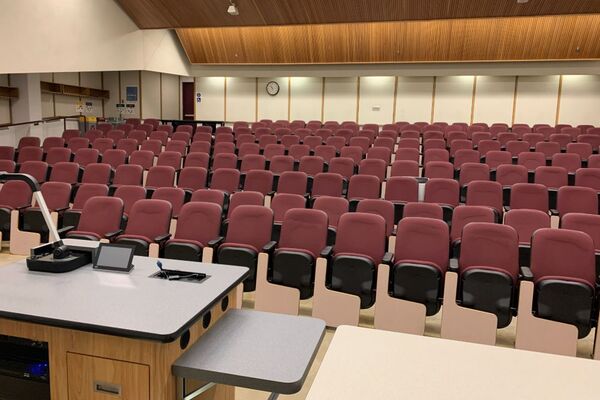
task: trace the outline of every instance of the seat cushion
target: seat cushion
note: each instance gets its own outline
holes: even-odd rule
[[[140,240],[144,241],[148,243],[152,243],[155,241],[154,240],[142,235],[124,234],[125,235],[121,235],[116,238],[116,241],[125,240],[127,239]]]
[[[395,263],[393,267],[396,267],[402,264],[423,265],[431,266],[437,269],[443,274],[446,272],[441,267],[434,263],[429,261],[418,260],[404,259],[405,260],[400,260]]]
[[[310,255],[314,260],[318,257],[310,251],[306,249],[293,248],[287,247],[284,247],[276,249],[275,254],[276,255],[282,252],[287,252],[304,253]]]
[[[339,253],[335,254],[335,258],[344,257],[344,256],[351,257],[356,257],[363,258],[369,261],[374,265],[378,265],[378,262],[377,262],[371,257],[367,255],[363,254],[344,252],[346,253]]]
[[[185,244],[189,244],[197,246],[202,249],[206,246],[202,243],[198,241],[185,239],[171,239],[166,242],[166,246],[173,244],[180,244],[178,243]]]
[[[219,250],[221,250],[228,247],[233,248],[241,248],[250,250],[256,253],[257,253],[261,252],[258,249],[251,245],[236,243],[223,243],[219,248]]]
[[[461,270],[461,274],[472,270],[487,270],[502,273],[510,277],[514,284],[514,282],[515,278],[508,274],[506,270],[504,269],[491,266],[471,266]]]
[[[98,240],[102,239],[102,237],[96,233],[92,232],[84,231],[72,231],[68,233],[67,234],[67,238],[73,238],[89,240]]]

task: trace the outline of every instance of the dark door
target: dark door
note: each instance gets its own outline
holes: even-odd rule
[[[183,116],[183,120],[195,120],[195,115],[194,82],[182,82],[182,102]]]

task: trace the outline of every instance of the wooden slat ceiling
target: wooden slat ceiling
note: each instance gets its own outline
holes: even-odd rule
[[[177,33],[191,62],[201,64],[296,64],[426,62],[499,61],[514,61],[586,59],[600,59],[600,14],[584,15],[500,18],[454,19],[446,20],[389,22],[262,27],[177,29]]]
[[[141,29],[162,28],[248,26],[343,23],[360,22],[492,17],[532,16],[570,14],[600,13],[600,0],[531,0],[524,4],[518,4],[516,0],[234,0],[239,9],[240,15],[231,17],[226,11],[230,0],[116,0]]]

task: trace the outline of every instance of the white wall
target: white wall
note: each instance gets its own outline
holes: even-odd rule
[[[323,99],[323,79],[316,77],[291,77],[290,84],[290,120],[302,120],[306,121],[315,120],[321,120],[321,114]]]
[[[434,77],[402,76],[397,77],[389,76],[367,76],[355,77],[287,77],[276,78],[228,77],[196,77],[197,86],[202,94],[202,105],[197,111],[196,118],[231,122],[240,120],[251,121],[264,118],[281,119],[356,121],[357,115],[360,124],[369,123],[385,124],[394,121],[498,122],[550,123],[554,124],[557,116],[558,90],[559,76],[519,76],[515,99],[515,76],[466,76],[436,76],[434,92]],[[564,75],[563,79],[558,122],[600,124],[600,75]],[[277,96],[269,96],[264,89],[269,80],[279,81],[281,89]]]
[[[188,75],[190,65],[174,33],[167,30],[141,31],[114,0],[0,0],[0,49],[0,73],[105,71],[116,70],[147,70],[184,75]]]
[[[594,75],[585,76],[567,75],[562,76],[562,88],[559,115],[559,123],[600,125],[600,76]]]
[[[519,77],[517,85],[516,101],[516,108],[514,118],[514,123],[526,123],[530,124],[537,123],[545,123],[553,125],[556,119],[558,96],[559,78],[558,74],[553,76]]]
[[[340,121],[356,121],[357,116],[358,94],[358,78],[354,77],[347,77],[335,78],[325,78],[325,83],[323,109],[323,121],[331,120]]]
[[[289,79],[286,77],[258,78],[258,90],[257,103],[258,119],[287,120],[289,119],[289,100],[288,96],[289,86]],[[280,90],[276,95],[272,96],[267,93],[266,88],[267,84],[272,81],[278,82]]]
[[[436,79],[434,112],[433,121],[458,122],[470,122],[472,106],[474,78],[473,76],[456,76],[452,77],[439,77]]]
[[[488,121],[511,124],[512,120],[513,107],[516,77],[506,76],[478,76],[476,83],[476,90],[473,114],[473,122]]]
[[[367,123],[373,123],[384,124],[393,119],[394,109],[394,103],[395,77],[390,77],[386,76],[382,77],[375,76],[373,77],[360,77],[359,109],[358,122],[362,124]]]
[[[195,119],[200,120],[225,120],[225,77],[201,77],[196,79],[196,93],[201,93],[201,102],[196,104],[196,114]]]
[[[5,98],[0,98],[0,124],[10,123],[11,118],[10,115],[10,100]],[[7,74],[0,74],[0,86],[9,86],[9,80]]]

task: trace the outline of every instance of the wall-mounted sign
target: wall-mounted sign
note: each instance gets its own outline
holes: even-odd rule
[[[138,100],[138,87],[136,86],[126,86],[126,101],[131,102],[137,102]]]

